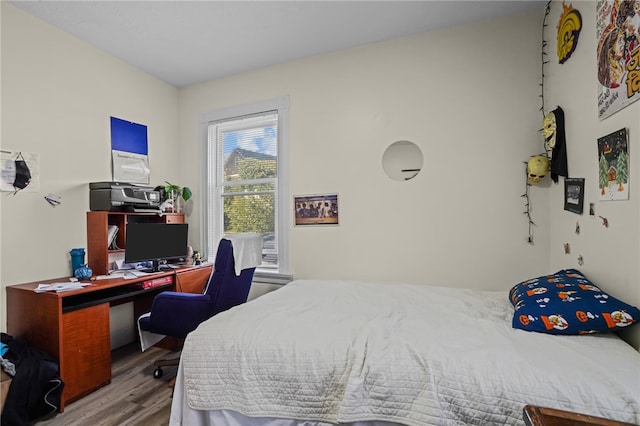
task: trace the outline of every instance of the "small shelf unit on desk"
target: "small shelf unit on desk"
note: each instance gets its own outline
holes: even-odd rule
[[[129,223],[185,223],[184,217],[184,213],[153,213],[98,211],[90,211],[86,213],[87,235],[88,265],[92,270],[94,275],[103,275],[108,273],[112,259],[112,255],[119,253],[123,253],[126,246],[126,228]],[[115,241],[118,250],[109,250],[109,226],[116,226],[118,229]]]

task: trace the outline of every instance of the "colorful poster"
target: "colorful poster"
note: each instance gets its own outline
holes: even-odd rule
[[[618,200],[629,200],[629,160],[627,136],[626,128],[614,132],[598,139],[599,175],[600,201]]]
[[[597,51],[598,105],[598,114],[601,121],[634,102],[640,99],[640,46],[639,39],[640,17],[640,0],[597,0],[596,30],[598,39]]]

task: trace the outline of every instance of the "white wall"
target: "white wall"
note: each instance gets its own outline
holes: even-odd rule
[[[548,273],[549,226],[547,189],[532,188],[533,217],[537,225],[534,245],[527,244],[528,224],[524,211],[525,174],[524,161],[540,151],[539,106],[541,10],[514,18],[505,18],[327,54],[185,88],[179,91],[180,141],[189,153],[181,159],[182,181],[194,188],[199,188],[199,153],[198,118],[203,112],[285,95],[290,96],[290,194],[285,194],[292,209],[292,195],[338,192],[340,205],[340,227],[290,227],[294,278],[341,278],[419,282],[465,287],[504,289],[531,275]],[[406,182],[393,181],[384,174],[381,163],[384,150],[396,140],[412,140],[422,149],[426,164],[418,177]],[[189,223],[199,224],[197,206]]]
[[[1,148],[40,154],[40,192],[0,195],[1,257],[0,265],[2,329],[6,329],[4,286],[70,274],[68,250],[86,244],[85,213],[88,209],[88,182],[110,180],[109,116],[117,116],[148,125],[153,185],[173,179],[196,190],[189,218],[194,246],[198,247],[200,163],[199,117],[202,112],[289,94],[291,183],[288,198],[300,194],[336,192],[340,194],[340,227],[291,228],[292,262],[295,278],[344,278],[406,281],[505,290],[517,281],[575,265],[578,253],[585,257],[584,273],[615,295],[639,306],[639,158],[637,154],[640,102],[601,122],[597,119],[595,67],[595,1],[576,3],[585,21],[579,45],[571,60],[562,66],[552,61],[546,69],[546,106],[561,105],[565,111],[570,175],[587,178],[587,204],[595,201],[597,214],[609,218],[608,230],[596,219],[563,211],[563,184],[531,187],[535,245],[527,244],[528,228],[524,208],[524,161],[541,150],[539,96],[542,10],[517,17],[499,19],[305,59],[178,90],[26,14],[5,2],[1,2]],[[630,129],[631,195],[629,202],[597,202],[596,138],[623,127]],[[403,183],[389,180],[381,169],[381,156],[388,145],[399,139],[410,139],[422,148],[426,166],[416,179]],[[547,31],[554,37],[562,3],[554,1]],[[63,204],[53,209],[42,198],[49,192],[63,196]],[[571,242],[572,255],[564,255],[562,243]],[[574,234],[576,219],[581,222],[581,235]]]
[[[71,275],[69,250],[75,247],[86,247],[86,213],[89,209],[89,182],[111,181],[110,115],[148,125],[149,151],[153,186],[168,180],[177,180],[179,148],[177,142],[177,89],[134,68],[97,49],[26,14],[7,2],[0,2],[1,17],[2,93],[2,112],[1,147],[6,150],[20,150],[40,154],[40,188],[39,192],[1,193],[1,293],[2,329],[6,329],[5,285]],[[53,209],[43,198],[48,192],[62,196],[62,204]]]
[[[573,2],[573,6],[581,13],[583,24],[576,50],[568,61],[560,66],[555,52],[556,40],[556,27],[562,12],[562,1],[553,1],[545,38],[550,42],[549,55],[551,61],[546,67],[545,101],[550,111],[559,105],[564,110],[568,157],[568,169],[571,177],[585,178],[585,208],[582,216],[564,210],[564,184],[563,179],[549,188],[550,208],[550,244],[549,253],[551,272],[574,266],[611,294],[635,306],[640,306],[640,182],[638,178],[640,171],[640,102],[636,102],[602,121],[598,120],[596,50],[597,46],[596,23],[596,1]],[[622,128],[628,128],[630,163],[630,193],[628,201],[599,201],[597,139]],[[628,330],[633,333],[629,337],[636,348],[640,347],[640,325]],[[595,216],[589,216],[589,203],[595,203]],[[569,243],[572,251],[568,256],[564,254],[564,243]],[[598,215],[608,219],[609,227],[604,227]],[[581,266],[576,261],[580,254],[585,263]],[[581,226],[579,235],[575,234],[576,222]]]

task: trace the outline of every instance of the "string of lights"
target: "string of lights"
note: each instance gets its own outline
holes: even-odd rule
[[[541,33],[541,70],[540,95],[541,105],[540,110],[544,120],[545,114],[545,102],[544,93],[545,71],[545,65],[550,62],[547,58],[547,51],[548,43],[545,39],[545,30],[547,26],[547,18],[550,12],[551,4],[551,0],[546,3],[544,15]],[[524,213],[527,217],[528,221],[528,243],[533,244],[534,242],[534,229],[535,225],[531,215],[531,203],[529,195],[530,185],[527,179],[527,162],[525,162],[525,193],[521,196],[526,199],[525,207],[526,209]]]

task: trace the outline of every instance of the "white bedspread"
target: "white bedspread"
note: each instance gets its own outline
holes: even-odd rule
[[[565,409],[640,424],[640,353],[613,335],[554,336],[511,329],[512,309],[506,292],[488,292],[406,284],[308,280],[290,283],[281,289],[217,315],[204,323],[187,337],[181,362],[183,388],[180,393],[190,408],[198,410],[233,410],[246,416],[317,420],[330,423],[380,420],[409,425],[522,424],[522,407],[529,404]]]

